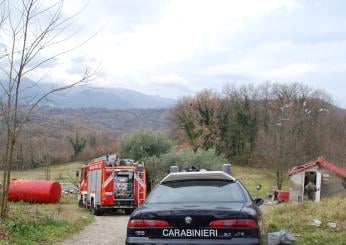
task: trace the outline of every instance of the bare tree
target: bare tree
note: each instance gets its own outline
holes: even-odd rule
[[[201,92],[193,97],[181,99],[171,111],[171,120],[173,128],[172,135],[185,146],[190,145],[193,150],[215,148],[218,154],[222,153],[230,160],[237,163],[263,165],[272,169],[276,177],[277,188],[281,189],[288,170],[292,166],[318,157],[322,155],[330,156],[334,159],[343,159],[344,155],[345,129],[345,119],[342,111],[332,106],[330,97],[325,93],[298,83],[272,83],[268,82],[258,86],[226,86],[222,94],[213,93],[209,91]]]
[[[325,119],[323,114],[325,110],[329,110],[329,97],[318,91],[297,83],[292,84],[266,84],[261,87],[261,100],[263,105],[261,109],[263,111],[264,125],[257,138],[257,149],[263,157],[266,162],[273,168],[275,172],[277,188],[281,189],[287,169],[297,163],[313,159],[320,155],[323,151],[321,148],[321,143]]]
[[[28,97],[27,92],[31,90],[41,82],[41,79],[32,84],[28,84],[25,78],[34,72],[37,72],[38,68],[62,55],[71,51],[77,47],[65,48],[60,44],[66,43],[66,31],[73,21],[74,16],[66,18],[62,15],[63,0],[58,0],[47,5],[47,1],[35,0],[7,1],[2,2],[4,9],[2,25],[0,29],[1,53],[3,53],[0,63],[1,74],[0,93],[0,104],[1,110],[0,119],[4,125],[5,139],[5,150],[3,158],[3,167],[4,171],[3,178],[2,194],[0,200],[0,215],[3,219],[7,217],[9,208],[7,198],[10,181],[12,164],[17,140],[25,124],[30,120],[30,116],[34,109],[50,95],[77,86],[85,84],[92,76],[91,70],[87,68],[80,78],[73,82],[67,81],[66,85],[53,87],[47,91]]]

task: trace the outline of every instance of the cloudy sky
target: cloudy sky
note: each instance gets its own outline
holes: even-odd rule
[[[67,80],[79,74],[86,63],[98,64],[101,71],[99,77],[93,82],[94,86],[131,88],[146,93],[175,98],[194,93],[204,88],[211,88],[219,90],[228,83],[260,83],[269,80],[275,82],[300,82],[318,88],[324,89],[334,97],[336,103],[346,108],[346,1],[340,0],[203,0],[90,0],[87,6],[85,0],[65,1],[64,14],[68,16],[85,7],[83,11],[75,18],[74,26],[79,33],[70,40],[80,43],[96,33],[98,34],[84,45],[71,53],[58,59],[49,73],[54,79]]]

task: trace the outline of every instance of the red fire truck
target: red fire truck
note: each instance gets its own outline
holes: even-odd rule
[[[130,214],[137,207],[144,203],[147,194],[146,167],[144,162],[135,162],[129,159],[119,160],[117,156],[114,154],[98,158],[89,163],[84,165],[81,172],[80,187],[80,194],[78,197],[78,202],[80,207],[86,207],[90,209],[92,214],[97,215],[102,215],[105,210],[116,209],[123,209],[126,214]]]

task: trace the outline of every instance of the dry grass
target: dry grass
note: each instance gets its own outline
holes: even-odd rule
[[[21,245],[52,244],[63,239],[69,235],[79,231],[94,220],[93,216],[85,209],[78,208],[76,195],[70,195],[72,196],[62,197],[60,203],[56,204],[30,204],[22,202],[14,203],[10,203],[10,208],[9,219],[0,224],[0,245],[15,244]],[[80,162],[70,163],[52,166],[50,170],[51,180],[66,182],[75,178],[75,172],[83,166]],[[10,178],[41,180],[45,179],[45,168],[39,168],[27,171],[13,171]],[[3,173],[0,170],[0,179]]]
[[[92,222],[94,218],[87,210],[78,208],[75,197],[71,196],[69,197],[64,197],[59,204],[29,204],[21,202],[10,204],[10,210],[9,219],[2,223],[0,230],[0,236],[2,240],[0,244],[23,244],[27,245],[44,244],[53,244],[58,241],[60,241],[71,234],[79,231],[84,227]]]
[[[296,244],[327,244],[346,245],[346,197],[344,196],[324,200],[318,204],[312,202],[296,203],[285,203],[273,206],[262,206],[265,223],[269,232],[278,231],[284,229],[296,235],[298,240]],[[63,239],[64,237],[81,229],[87,224],[92,222],[92,218],[86,210],[77,208],[76,198],[64,197],[58,205],[30,205],[22,203],[18,203],[12,204],[11,216],[13,217],[12,221],[27,222],[34,220],[38,224],[42,223],[48,217],[61,222],[44,224],[39,236],[31,235],[19,230],[19,233],[12,233],[8,228],[8,224],[0,226],[0,238],[10,236],[12,240],[10,244],[51,244],[55,241]],[[233,165],[232,170],[234,175],[243,182],[253,196],[256,197],[256,184],[261,184],[262,188],[258,196],[265,197],[275,184],[275,176],[271,170],[258,168],[244,167]],[[51,173],[52,179],[61,180],[69,176],[74,176],[75,171],[81,167],[81,163],[70,163],[51,167]],[[44,169],[40,168],[35,170],[20,172],[13,172],[13,177],[28,179],[44,179]],[[322,223],[321,227],[312,227],[307,224],[313,219],[319,219]],[[327,222],[337,222],[337,229],[332,229],[327,226]],[[284,190],[288,190],[288,180],[286,179],[284,183]],[[6,244],[5,242],[0,240],[0,244]]]
[[[270,190],[271,192],[276,185],[274,172],[269,169],[259,168],[243,167],[235,165],[232,165],[232,174],[242,182],[246,187],[253,197],[256,197],[257,194],[256,187],[257,184],[261,184],[262,188],[259,192],[259,197],[265,197]],[[288,179],[287,177],[284,181],[283,186],[283,190],[288,190]]]
[[[45,217],[49,217],[54,219],[58,219],[67,220],[73,222],[80,219],[82,214],[88,215],[86,217],[91,217],[88,212],[83,212],[87,209],[80,209],[77,204],[77,195],[70,195],[68,196],[63,196],[58,204],[30,204],[22,202],[15,203],[11,203],[11,213],[15,218],[17,214],[23,214],[22,221],[24,218],[31,221],[34,220],[39,220]]]
[[[83,167],[81,162],[73,162],[69,163],[56,165],[51,166],[50,169],[51,180],[65,180],[69,178],[74,178],[77,170],[79,170]],[[12,171],[11,174],[11,179],[13,178],[24,179],[41,180],[45,180],[46,179],[45,172],[45,168],[42,167],[34,169],[25,171]],[[2,171],[0,171],[0,183],[2,180]]]
[[[300,203],[284,203],[272,206],[266,205],[261,206],[264,216],[264,220],[267,230],[271,232],[283,230],[287,230],[297,236],[297,244],[310,245],[314,244],[346,245],[346,195],[344,196],[322,200],[321,203],[308,202]],[[233,165],[232,171],[235,176],[242,181],[254,198],[256,195],[256,184],[261,184],[262,188],[259,192],[259,196],[263,198],[275,185],[275,175],[270,169],[266,169],[246,167],[242,167]],[[321,227],[317,227],[309,226],[308,223],[315,218],[323,222]],[[337,222],[337,229],[328,228],[327,222]],[[284,181],[283,189],[288,190],[289,184],[288,177]]]
[[[297,237],[297,244],[329,244],[346,245],[346,195],[342,196],[322,200],[320,203],[309,202],[299,203],[284,203],[273,206],[263,206],[262,211],[263,209],[267,230],[270,232],[282,230],[286,230],[296,235]],[[308,224],[312,219],[319,219],[322,223],[320,227],[315,227]],[[338,225],[335,229],[328,227],[327,222],[333,222]]]

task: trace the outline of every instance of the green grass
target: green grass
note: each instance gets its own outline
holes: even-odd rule
[[[264,221],[268,232],[273,232],[283,230],[289,231],[295,235],[297,239],[297,244],[308,245],[316,244],[335,245],[346,245],[346,196],[324,199],[319,203],[310,202],[298,203],[287,202],[274,205],[266,205],[260,206],[264,214]],[[264,198],[268,192],[275,188],[275,174],[271,171],[267,169],[243,167],[233,165],[232,169],[234,176],[241,180],[253,197],[256,197],[256,184],[261,184],[262,188],[259,192],[259,197]],[[314,227],[307,224],[314,219],[322,221],[321,227]],[[327,222],[337,222],[337,229],[328,228]],[[289,181],[287,177],[283,184],[283,190],[289,190]]]
[[[87,210],[78,208],[77,203],[77,197],[74,195],[62,197],[59,204],[30,204],[22,202],[14,203],[10,203],[10,210],[9,217],[6,221],[0,222],[0,245],[15,244],[20,245],[53,244],[58,241],[62,240],[68,236],[79,231],[89,224],[93,222],[94,218]],[[51,166],[50,170],[51,180],[55,180],[63,182],[76,181],[75,172],[83,166],[78,162],[64,164]],[[38,180],[46,180],[45,168],[37,168],[29,171],[15,171],[11,172],[11,178]],[[0,182],[3,174],[0,170]]]
[[[63,197],[59,205],[31,205],[23,203],[12,203],[11,208],[10,219],[4,223],[0,224],[0,244],[53,244],[54,242],[62,240],[69,235],[77,232],[93,221],[93,217],[86,210],[77,208],[76,198],[67,197]],[[338,197],[323,200],[319,203],[306,202],[302,203],[283,203],[271,206],[267,205],[260,206],[263,211],[265,224],[269,232],[279,231],[283,229],[293,233],[297,238],[297,244],[327,244],[346,245],[346,196]],[[259,192],[260,197],[265,198],[267,192],[272,190],[275,185],[275,175],[271,170],[260,168],[243,167],[232,164],[233,175],[240,179],[247,188],[254,198],[256,195],[256,184],[261,184],[262,188]],[[51,167],[51,173],[52,179],[61,180],[75,175],[75,171],[81,167],[81,163],[71,163]],[[44,179],[44,168],[39,168],[34,170],[21,172],[13,172],[13,177],[28,179]],[[313,219],[319,219],[322,223],[321,227],[312,227],[307,224]],[[337,229],[332,229],[327,226],[327,222],[337,222]],[[283,190],[288,190],[289,182],[287,178],[284,181]]]
[[[0,224],[0,244],[34,245],[39,244],[53,244],[58,241],[62,240],[71,234],[79,231],[89,224],[93,222],[94,217],[88,213],[86,209],[80,209],[77,207],[75,197],[69,196],[71,197],[64,197],[59,204],[29,204],[21,202],[17,203],[10,203],[10,209],[9,218]]]
[[[259,192],[259,197],[265,197],[269,191],[272,191],[275,187],[276,189],[275,175],[272,171],[262,168],[255,168],[238,166],[233,164],[232,167],[232,174],[242,182],[246,187],[252,196],[255,198],[257,194],[256,187],[257,184],[261,184],[263,186]],[[283,189],[288,191],[289,187],[289,182],[287,177],[283,183]]]
[[[286,230],[296,235],[297,237],[297,244],[311,245],[314,244],[346,245],[346,195],[323,200],[319,203],[316,203],[308,201],[301,203],[283,203],[273,206],[263,206],[265,222],[268,231],[271,232],[282,230]],[[315,227],[308,224],[312,219],[319,219],[322,223],[320,227]],[[336,229],[330,228],[326,223],[331,222],[337,223]]]
[[[82,163],[80,162],[74,162],[70,163],[56,165],[52,165],[50,168],[50,174],[51,180],[64,181],[64,180],[75,179],[76,173],[76,171],[81,169],[82,167]],[[11,179],[15,178],[20,179],[44,180],[46,179],[45,170],[44,166],[39,168],[36,168],[31,170],[21,171],[12,171],[11,174]],[[2,180],[2,173],[4,172],[0,171],[0,183]]]

